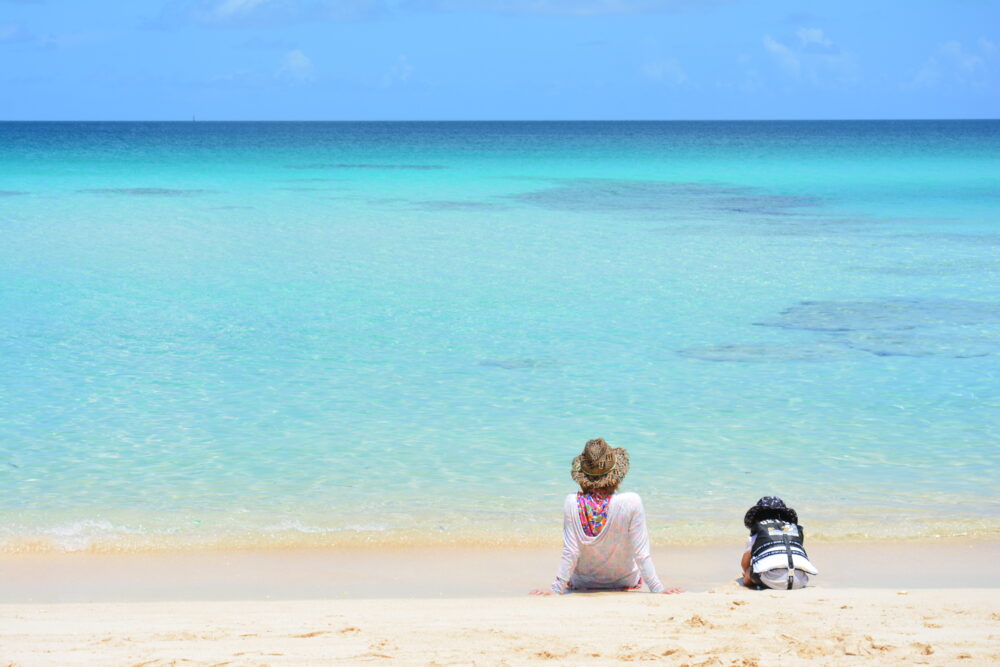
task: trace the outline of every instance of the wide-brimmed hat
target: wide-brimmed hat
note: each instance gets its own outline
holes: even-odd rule
[[[571,471],[572,478],[585,490],[604,488],[617,486],[629,471],[629,459],[627,451],[623,448],[611,448],[603,438],[597,438],[587,442],[582,453],[573,459]]]
[[[759,499],[756,504],[747,511],[744,518],[744,526],[751,530],[757,521],[757,517],[761,512],[766,512],[778,515],[780,519],[796,524],[798,523],[797,513],[794,509],[786,507],[785,503],[778,497],[766,496]]]

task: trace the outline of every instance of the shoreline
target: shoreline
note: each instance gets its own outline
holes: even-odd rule
[[[373,545],[348,548],[103,554],[86,553],[0,554],[0,603],[121,602],[184,600],[460,598],[521,597],[534,588],[548,588],[559,564],[560,544],[543,546],[405,546],[389,549]],[[947,540],[927,542],[808,542],[811,561],[821,570],[811,583],[827,588],[940,588],[975,589],[1000,578],[1000,540]],[[738,561],[744,544],[739,537],[728,542],[697,546],[654,545],[653,556],[659,575],[666,584],[699,593],[735,582],[740,575]]]
[[[548,548],[561,546],[560,517],[553,516],[550,522],[524,522],[516,531],[500,535],[492,530],[446,529],[431,526],[405,529],[367,530],[363,529],[339,530],[311,528],[260,531],[252,530],[211,533],[144,532],[97,523],[103,529],[92,533],[77,529],[60,529],[0,537],[0,556],[72,553],[103,554],[152,554],[343,549],[457,548],[478,547],[501,548]],[[889,522],[894,531],[887,531],[885,520],[810,521],[807,527],[808,544],[908,544],[962,542],[988,543],[1000,540],[1000,518],[987,517],[909,521]],[[728,544],[745,534],[745,528],[732,521],[697,521],[669,526],[657,525],[654,516],[649,525],[650,540],[655,544],[683,548]]]

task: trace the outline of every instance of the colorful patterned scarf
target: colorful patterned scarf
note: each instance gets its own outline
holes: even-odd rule
[[[607,520],[609,506],[612,495],[608,494],[578,492],[577,497],[578,511],[583,530],[587,536],[596,537],[603,528]]]

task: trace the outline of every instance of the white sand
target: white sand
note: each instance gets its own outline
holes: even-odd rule
[[[629,593],[534,598],[418,599],[199,602],[15,604],[0,605],[0,665],[308,665],[337,661],[428,664],[493,664],[539,662],[565,663],[654,660],[677,665],[796,665],[807,661],[825,665],[882,664],[982,665],[1000,662],[1000,589],[895,590],[815,588],[790,592],[753,592],[728,583],[712,591],[671,596]]]
[[[750,591],[735,584],[741,544],[656,548],[655,558],[663,582],[694,591],[678,596],[626,593],[535,598],[525,595],[530,588],[548,586],[558,564],[558,549],[434,548],[95,555],[91,554],[7,555],[0,557],[0,665],[309,665],[337,661],[430,664],[512,664],[539,661],[563,663],[651,660],[678,665],[1000,664],[1000,589],[982,587],[1000,579],[1000,542],[947,540],[934,543],[814,544],[809,551],[821,571],[814,588],[792,592]]]

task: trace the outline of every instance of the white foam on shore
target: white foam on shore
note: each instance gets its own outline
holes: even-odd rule
[[[139,535],[143,532],[115,524],[105,519],[86,519],[65,524],[61,524],[42,532],[43,535],[50,535],[56,550],[69,552],[86,551],[98,542],[113,542],[118,541],[130,535]]]
[[[381,524],[351,524],[341,527],[325,527],[305,524],[299,519],[288,519],[275,524],[262,528],[263,533],[281,533],[286,532],[310,534],[334,534],[344,532],[384,532],[390,530],[388,526]]]
[[[265,525],[212,526],[201,523],[194,529],[185,530],[164,526],[154,528],[147,524],[129,525],[102,517],[59,522],[40,527],[10,525],[0,528],[0,553],[163,553],[176,552],[312,549],[366,547],[476,546],[499,547],[533,547],[557,545],[561,539],[560,523],[523,522],[515,529],[502,533],[467,524],[436,524],[398,528],[374,520],[326,527],[317,521],[289,518]],[[905,542],[936,542],[944,540],[1000,540],[1000,519],[893,521],[881,517],[832,521],[803,521],[810,543]],[[746,531],[737,521],[698,521],[666,526],[651,524],[650,535],[654,545],[685,546],[727,543],[744,539]]]

